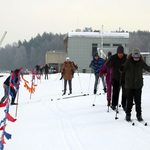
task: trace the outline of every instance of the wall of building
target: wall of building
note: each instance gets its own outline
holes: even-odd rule
[[[55,67],[58,72],[59,72],[63,63],[66,59],[66,57],[69,55],[65,52],[55,51],[48,51],[46,54],[45,59],[45,63],[51,65],[49,66]]]
[[[128,46],[127,48],[129,37],[124,37],[120,36],[120,37],[115,36],[111,37],[112,36],[101,37],[99,33],[99,35],[85,36],[80,36],[80,33],[76,33],[78,34],[76,37],[74,33],[74,36],[67,37],[67,51],[68,55],[74,62],[78,64],[79,70],[81,72],[84,70],[86,70],[86,72],[90,72],[91,70],[91,68],[89,68],[89,65],[92,59],[93,59],[92,52],[92,46],[93,44],[97,44],[97,48],[103,48],[104,53],[107,54],[108,51],[111,51],[113,54],[116,53],[116,48],[117,50],[118,44],[119,44],[123,45],[125,49],[125,53],[128,53]],[[103,47],[102,45],[103,42]]]

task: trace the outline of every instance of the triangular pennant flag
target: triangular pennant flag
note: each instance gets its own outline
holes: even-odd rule
[[[8,103],[8,97],[4,102],[0,104],[0,107],[5,107]]]
[[[4,134],[1,139],[1,143],[4,144],[6,144],[4,138]]]
[[[10,134],[5,131],[4,130],[4,135],[8,140],[11,139],[11,134]]]
[[[1,127],[0,126],[0,130],[4,130],[6,126],[6,124]]]
[[[15,119],[8,113],[7,112],[6,117],[7,119],[12,122],[14,122],[18,119]]]
[[[4,146],[0,140],[0,150],[4,150]]]

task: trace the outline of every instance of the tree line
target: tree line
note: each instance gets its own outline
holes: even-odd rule
[[[44,65],[45,63],[45,55],[47,51],[54,50],[59,50],[64,51],[64,34],[60,34],[46,33],[44,32],[41,36],[39,33],[36,37],[32,38],[28,41],[24,40],[25,41],[18,41],[16,44],[10,45],[9,44],[5,46],[6,47],[0,49],[0,70],[10,70],[14,68],[19,68],[21,67],[30,69],[34,67],[38,64],[39,65]],[[129,45],[129,49],[131,49],[137,47],[141,49],[141,51],[150,51],[150,32],[148,31],[137,31],[135,32],[130,32]]]

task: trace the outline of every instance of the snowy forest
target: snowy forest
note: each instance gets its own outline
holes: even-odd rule
[[[9,70],[13,68],[17,68],[21,66],[24,68],[28,68],[28,69],[32,68],[36,65],[43,65],[45,62],[45,55],[47,51],[54,50],[59,50],[63,51],[64,49],[64,44],[63,37],[64,39],[64,34],[60,34],[46,33],[44,32],[41,36],[39,33],[36,37],[32,38],[28,41],[24,40],[25,41],[18,41],[18,42],[13,44],[13,45],[8,44],[3,48],[0,49],[0,70]],[[133,47],[137,47],[141,49],[141,51],[150,51],[150,32],[148,31],[138,31],[134,32],[130,32],[129,47],[129,49],[132,49]]]

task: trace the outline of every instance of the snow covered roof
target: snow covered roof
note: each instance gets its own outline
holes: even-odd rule
[[[123,32],[102,32],[104,33],[98,32],[68,32],[68,37],[98,37],[98,38],[103,36],[104,37],[115,37],[118,38],[116,37],[121,38],[129,38],[129,33]]]
[[[141,52],[142,55],[150,55],[150,52]]]

